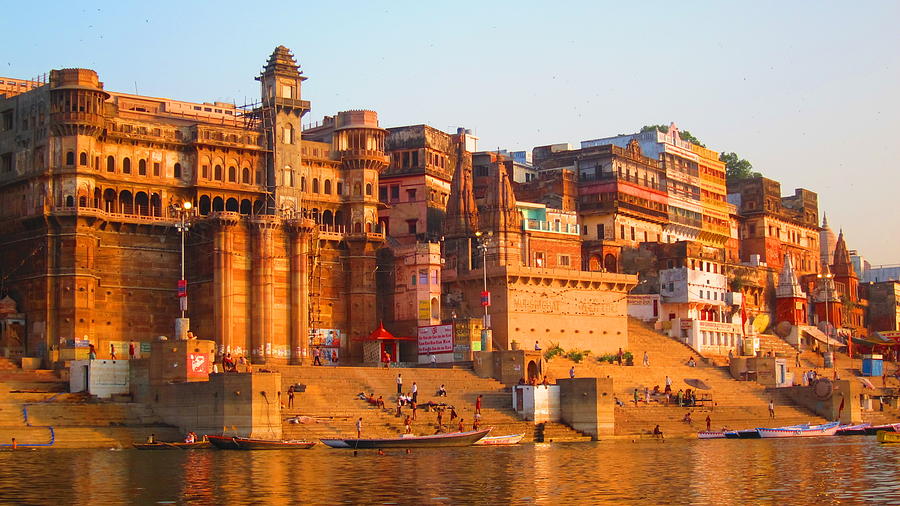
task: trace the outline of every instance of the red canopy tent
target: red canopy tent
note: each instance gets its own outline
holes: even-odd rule
[[[379,322],[379,327],[366,337],[355,339],[363,342],[363,353],[365,362],[386,363],[387,354],[390,358],[390,362],[399,363],[399,341],[415,341],[417,338],[409,337],[401,337],[395,336],[385,329],[382,322]]]

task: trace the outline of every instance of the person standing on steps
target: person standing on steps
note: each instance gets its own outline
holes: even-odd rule
[[[621,347],[620,347],[617,353],[617,361],[619,366],[622,366],[623,364],[624,353]]]
[[[417,402],[417,394],[418,390],[416,382],[413,382],[412,389],[412,400],[413,402]]]
[[[480,393],[476,399],[475,408],[475,413],[477,414],[481,414],[482,401],[483,397]]]
[[[650,362],[649,355],[647,351],[645,351],[643,355],[643,365],[644,367],[648,367],[650,366]]]
[[[357,439],[361,439],[361,435],[362,423],[363,418],[361,417],[360,416],[356,422]]]
[[[407,434],[411,434],[411,418],[408,414],[405,418],[405,423],[404,421],[405,427],[405,433]]]
[[[402,380],[402,376],[399,372],[396,379],[397,391],[398,395],[402,394],[402,386],[403,382]]]
[[[711,431],[711,419],[710,415],[707,415],[706,420],[706,429],[708,432]]]
[[[117,360],[115,348],[114,344],[111,343],[110,346],[110,357],[113,361]]]
[[[290,385],[288,391],[288,407],[291,408],[293,407],[294,396],[295,394],[295,389],[293,385]]]
[[[768,409],[770,418],[774,419],[775,417],[774,403],[774,399],[770,398],[768,405]]]
[[[575,369],[573,365],[570,369],[569,374],[570,378],[573,379],[575,378]]]

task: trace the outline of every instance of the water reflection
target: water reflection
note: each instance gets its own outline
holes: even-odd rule
[[[354,453],[320,448],[307,451],[240,452],[236,451],[163,451],[55,450],[0,452],[0,503],[37,504],[175,503],[186,504],[302,503],[307,504],[364,503],[493,503],[497,504],[631,502],[655,504],[717,504],[743,502],[790,503],[846,503],[871,502],[900,504],[900,484],[895,473],[900,460],[900,446],[879,446],[871,437],[796,440],[621,442],[582,444],[526,445],[509,448],[422,449],[409,454],[395,450],[382,457],[372,452]]]

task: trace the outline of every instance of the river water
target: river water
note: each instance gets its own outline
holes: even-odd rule
[[[900,504],[900,445],[880,445],[871,437],[836,437],[800,440],[628,441],[440,449],[422,449],[409,454],[395,450],[381,456],[369,450],[354,456],[352,451],[316,447],[310,450],[248,452],[212,450],[185,451],[87,450],[22,450],[0,453],[0,504],[24,504],[289,504],[381,503],[574,504],[614,502],[652,504],[702,504],[755,503],[817,504],[874,502]]]

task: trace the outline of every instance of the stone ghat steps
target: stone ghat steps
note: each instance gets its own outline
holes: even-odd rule
[[[18,370],[19,368],[16,362],[11,359],[3,357],[0,357],[0,371]]]
[[[178,441],[183,437],[175,427],[159,425],[158,426],[136,427],[53,427],[55,439],[51,448],[131,448],[133,442],[144,442],[151,433],[159,440]],[[39,426],[25,427],[0,427],[0,444],[9,444],[12,438],[16,438],[18,444],[45,444],[50,442],[50,430],[46,427]]]
[[[22,408],[22,404],[14,403],[0,403],[0,426],[25,426],[25,421]]]
[[[133,403],[83,403],[49,402],[50,403],[33,404],[28,407],[29,422],[33,425],[48,425],[56,427],[76,427],[146,426],[159,424],[160,420],[150,409],[141,404]]]
[[[798,352],[798,350],[776,335],[770,334],[758,334],[760,349],[763,353],[771,351],[777,356],[782,356],[785,358],[794,358]]]
[[[404,378],[404,391],[410,390],[414,380],[418,385],[420,406],[429,400],[452,405],[463,419],[466,428],[470,428],[474,417],[475,398],[482,394],[482,427],[494,426],[494,434],[524,433],[530,438],[534,431],[533,423],[520,421],[511,408],[511,395],[498,381],[477,377],[468,370],[429,368],[389,369],[350,367],[279,367],[283,379],[282,403],[287,403],[284,392],[291,384],[300,384],[303,391],[296,394],[293,409],[287,408],[283,413],[286,420],[295,415],[314,417],[322,422],[314,424],[282,424],[286,437],[348,437],[355,434],[355,420],[362,415],[365,434],[369,436],[394,436],[405,432],[404,419],[411,411],[407,405],[401,409],[403,416],[396,416],[396,374],[401,373]],[[420,408],[412,428],[414,434],[433,434],[436,430],[436,413]],[[357,397],[360,392],[382,395],[386,406],[382,410]],[[456,430],[458,420],[449,421],[449,409],[443,419],[445,430]],[[438,398],[434,394],[443,383],[449,394]]]
[[[774,420],[769,417],[768,409],[748,408],[717,408],[713,409],[668,407],[616,407],[616,435],[639,435],[649,433],[658,423],[663,433],[669,435],[694,435],[697,431],[706,430],[705,418],[710,415],[712,430],[719,430],[724,427],[734,430],[761,427],[774,427],[806,423],[814,424],[825,423],[826,420],[789,406],[775,405],[776,416]],[[692,423],[682,422],[686,412],[691,412]]]
[[[52,370],[24,370],[16,368],[14,369],[0,369],[0,381],[5,382],[26,382],[42,384],[45,383],[56,383],[65,387],[68,383],[62,382],[56,372]]]
[[[533,437],[535,442],[551,443],[552,442],[588,442],[594,439],[590,436],[582,433],[560,423],[550,422],[546,422],[537,425]]]

